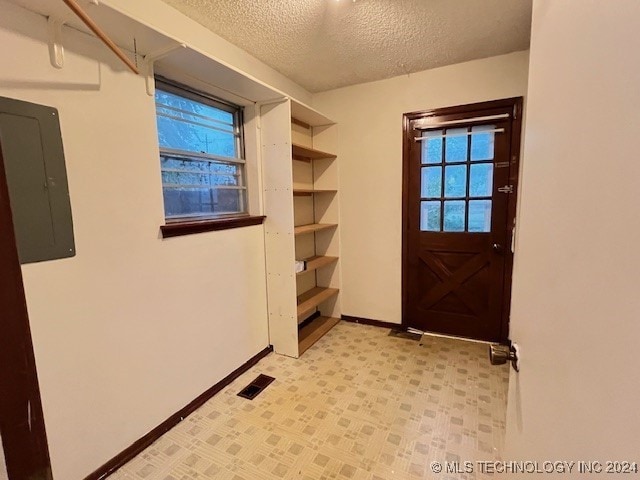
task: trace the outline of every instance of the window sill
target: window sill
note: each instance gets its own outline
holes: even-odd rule
[[[221,230],[231,229],[263,224],[265,216],[246,216],[230,218],[196,221],[170,223],[160,227],[163,238],[167,238]]]

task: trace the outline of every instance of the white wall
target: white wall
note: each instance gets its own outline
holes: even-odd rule
[[[408,112],[525,95],[527,88],[527,72],[528,52],[517,52],[511,54],[449,66],[381,81],[353,86],[313,95],[314,107],[339,123],[338,159],[340,163],[341,227],[341,267],[342,271],[341,296],[343,314],[396,323],[401,323],[402,175],[402,114]]]
[[[512,372],[505,458],[581,460],[639,460],[640,446],[640,390],[637,340],[640,336],[640,297],[638,293],[640,222],[638,217],[640,165],[637,145],[640,128],[640,59],[634,47],[640,44],[640,3],[635,0],[604,2],[597,0],[535,0],[534,7],[524,168],[514,278],[511,337],[522,346],[522,367],[519,375]]]
[[[59,108],[73,214],[77,255],[72,258],[23,266],[23,272],[54,476],[58,479],[77,480],[91,472],[268,345],[263,229],[259,226],[160,240],[159,227],[164,221],[153,98],[146,95],[144,79],[124,71],[105,47],[87,36],[65,29],[66,64],[63,70],[55,70],[49,63],[45,19],[0,0],[0,63],[0,95],[53,106]]]

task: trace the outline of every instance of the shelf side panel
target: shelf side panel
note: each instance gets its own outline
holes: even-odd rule
[[[265,242],[270,342],[276,353],[298,358],[298,348],[294,240],[290,115],[290,101],[261,106],[261,145],[264,193],[265,223]]]

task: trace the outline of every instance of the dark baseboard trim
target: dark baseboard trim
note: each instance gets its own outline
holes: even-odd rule
[[[347,322],[356,323],[374,326],[383,328],[387,328],[396,330],[400,329],[403,330],[407,329],[403,325],[399,324],[381,321],[375,320],[359,317],[345,315],[341,315],[341,319]]]
[[[168,431],[205,403],[211,398],[256,364],[263,358],[273,351],[273,347],[269,346],[257,354],[222,380],[200,395],[195,399],[131,445],[86,477],[84,480],[101,480],[106,478],[134,458]]]

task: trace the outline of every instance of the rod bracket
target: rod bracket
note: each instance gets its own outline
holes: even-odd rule
[[[47,17],[47,24],[48,44],[50,60],[53,67],[60,69],[64,67],[64,47],[62,43],[62,27],[66,22],[58,18],[51,16]]]
[[[154,66],[155,62],[167,56],[177,50],[186,48],[186,44],[178,42],[179,43],[172,43],[163,48],[159,49],[148,54],[143,57],[143,65],[146,84],[146,91],[149,96],[155,96]]]

